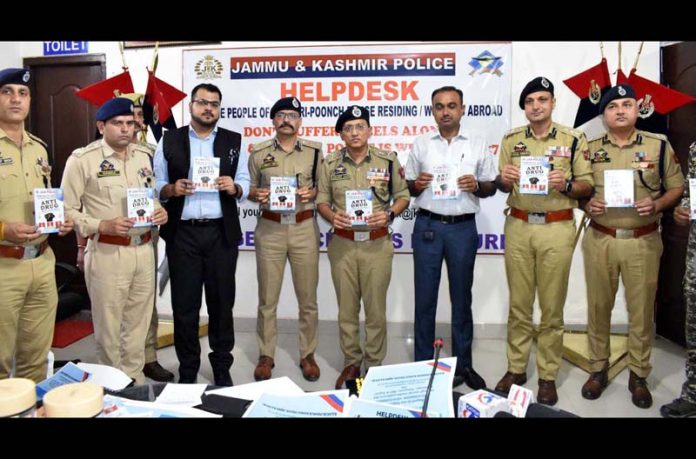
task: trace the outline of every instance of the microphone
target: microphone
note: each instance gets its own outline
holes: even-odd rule
[[[440,351],[442,348],[444,343],[442,338],[436,338],[433,344],[435,351],[435,357],[432,370],[427,387],[424,400],[423,406],[421,412],[421,417],[427,417],[427,409],[429,401],[430,394],[432,387],[439,359]]]

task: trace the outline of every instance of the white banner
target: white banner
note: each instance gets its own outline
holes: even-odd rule
[[[377,147],[397,152],[402,165],[406,164],[412,143],[417,136],[437,128],[431,113],[431,92],[445,85],[454,85],[464,92],[465,115],[462,119],[462,127],[484,137],[488,142],[490,154],[497,155],[500,141],[510,125],[511,51],[510,43],[353,46],[234,49],[192,49],[183,51],[183,90],[188,94],[198,84],[205,82],[217,85],[223,93],[220,126],[243,134],[242,149],[248,152],[251,145],[275,136],[269,115],[271,106],[281,97],[296,96],[302,103],[303,123],[299,136],[322,142],[325,155],[344,146],[334,128],[337,117],[349,105],[356,104],[369,107],[373,134],[369,142]],[[479,253],[502,253],[504,246],[503,232],[505,195],[499,193],[481,201],[482,212],[477,216],[479,236]],[[415,213],[412,205],[393,224],[392,241],[397,252],[408,253],[412,252],[411,237]],[[240,210],[243,239],[240,249],[254,250],[253,238],[258,212],[256,203],[246,202]],[[322,251],[326,246],[330,225],[319,217]],[[190,115],[185,105],[183,123],[189,123]]]

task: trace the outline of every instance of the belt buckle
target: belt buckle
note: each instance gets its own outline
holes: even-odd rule
[[[545,224],[546,222],[546,217],[545,213],[538,213],[528,212],[527,217],[527,222],[531,224]]]
[[[616,229],[615,236],[616,239],[630,239],[634,237],[634,230],[632,229]]]
[[[23,260],[32,259],[36,258],[38,255],[40,246],[38,245],[32,245],[30,246],[25,246],[24,248],[24,252],[22,258]]]
[[[357,242],[362,242],[370,240],[370,231],[354,231],[353,236],[353,240]]]
[[[285,213],[280,213],[280,223],[285,225],[292,224],[296,223],[296,213],[294,212],[283,212]]]

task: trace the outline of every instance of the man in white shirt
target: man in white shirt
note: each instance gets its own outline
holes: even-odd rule
[[[411,194],[416,197],[415,204],[419,208],[413,234],[413,248],[415,268],[415,328],[415,361],[432,359],[438,294],[443,258],[447,265],[452,313],[452,354],[458,358],[454,381],[454,387],[464,382],[473,389],[482,389],[487,385],[472,367],[473,322],[471,309],[473,274],[478,242],[475,214],[479,211],[479,199],[491,196],[497,192],[494,181],[497,173],[493,157],[488,152],[485,140],[461,129],[461,119],[465,110],[462,91],[452,86],[445,86],[432,92],[432,112],[439,129],[416,138],[406,166],[406,176]]]

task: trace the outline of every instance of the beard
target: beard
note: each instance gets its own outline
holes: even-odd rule
[[[206,119],[200,116],[195,115],[191,112],[191,117],[195,122],[201,126],[206,128],[210,128],[215,126],[219,118],[212,116],[212,119],[209,121]]]

